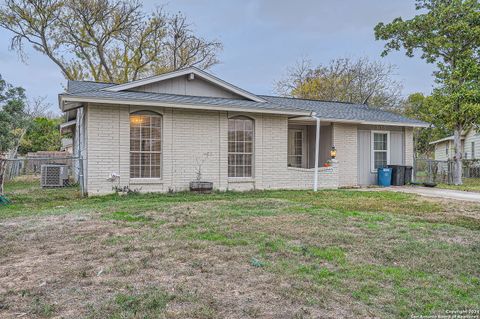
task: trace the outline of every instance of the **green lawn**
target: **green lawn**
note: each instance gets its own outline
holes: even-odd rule
[[[184,193],[157,195],[153,194],[80,198],[77,189],[41,190],[29,181],[7,184],[7,192],[14,204],[0,208],[0,238],[3,244],[0,251],[0,318],[25,313],[25,317],[112,318],[289,318],[348,317],[409,318],[413,315],[444,314],[446,310],[477,309],[480,301],[480,206],[474,204],[442,202],[394,192],[322,191],[270,191],[239,193],[228,192],[203,195]]]
[[[480,192],[480,178],[464,178],[463,181],[463,185],[456,186],[456,185],[441,184],[437,185],[437,187],[447,189],[458,190],[476,192]]]

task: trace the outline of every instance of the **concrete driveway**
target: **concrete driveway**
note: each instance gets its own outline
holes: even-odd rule
[[[391,191],[398,192],[411,193],[423,196],[440,198],[447,199],[459,200],[475,202],[480,202],[480,193],[461,191],[444,189],[436,188],[432,188],[417,186],[394,186],[390,187],[384,188],[366,189],[363,190],[368,190]]]

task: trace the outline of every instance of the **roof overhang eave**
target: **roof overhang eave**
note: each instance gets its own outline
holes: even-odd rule
[[[67,94],[59,94],[58,97],[59,107],[62,112],[66,112],[80,108],[84,106],[84,102],[80,101],[74,101],[70,99],[71,95]]]
[[[61,124],[60,125],[60,130],[61,134],[63,134],[67,132],[71,132],[76,124],[76,120],[70,120],[72,121],[65,122]]]
[[[359,125],[372,125],[395,126],[409,127],[422,128],[426,128],[430,126],[428,123],[422,124],[424,123],[416,123],[394,122],[373,121],[355,120],[341,119],[331,118],[319,117],[319,119],[322,121],[338,123],[361,124]],[[292,120],[306,121],[309,120],[313,121],[311,117],[298,117]]]
[[[454,136],[450,136],[437,140],[430,142],[429,141],[429,145],[434,145],[440,143],[454,140]],[[464,135],[459,139],[464,140],[465,140],[465,136]]]
[[[312,112],[305,110],[290,110],[258,108],[253,108],[229,106],[198,104],[185,104],[162,102],[148,101],[128,99],[121,100],[121,99],[102,98],[94,97],[81,97],[69,95],[59,95],[59,99],[60,107],[63,112],[80,107],[86,103],[115,104],[126,105],[147,106],[168,107],[188,109],[223,111],[256,113],[275,114],[283,115],[304,116],[310,116]]]

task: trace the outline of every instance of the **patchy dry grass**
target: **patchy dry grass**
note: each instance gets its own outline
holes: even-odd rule
[[[463,185],[457,185],[459,186],[454,185],[450,185],[441,183],[442,184],[437,185],[437,187],[447,189],[458,190],[476,192],[480,192],[480,178],[464,178],[463,181]]]
[[[0,317],[53,318],[326,318],[351,317],[407,318],[412,314],[443,314],[445,310],[477,308],[480,300],[480,206],[473,204],[425,199],[408,194],[384,192],[324,191],[316,193],[305,191],[279,191],[198,195],[186,193],[163,195],[110,196],[81,199],[75,189],[41,190],[30,185],[12,184],[7,189],[14,204],[0,209]]]

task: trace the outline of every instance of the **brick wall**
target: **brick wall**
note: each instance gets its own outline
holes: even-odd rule
[[[357,177],[358,173],[357,162],[358,164],[357,147],[358,138],[357,135],[357,125],[338,123],[333,123],[333,144],[337,150],[338,169],[339,179],[339,186],[356,186],[359,182]]]
[[[86,115],[88,123],[87,132],[87,171],[86,188],[89,194],[103,194],[112,192],[112,183],[106,181],[111,173],[120,173],[120,155],[121,143],[129,142],[129,140],[125,141],[121,140],[121,124],[120,120],[121,108],[109,106],[88,106]]]
[[[289,176],[288,180],[289,182],[288,188],[295,189],[312,189],[314,185],[314,169],[292,168],[288,168],[288,172]],[[339,186],[338,171],[338,162],[334,162],[331,167],[320,167],[318,170],[318,188],[336,188]]]
[[[405,128],[404,134],[405,152],[405,165],[412,166],[413,166],[414,157],[414,153],[413,128]]]
[[[208,153],[208,158],[203,165],[203,179],[213,182],[215,188],[220,190],[279,189],[296,189],[311,188],[313,184],[313,169],[296,169],[287,167],[287,148],[288,120],[286,116],[258,114],[248,114],[255,122],[255,141],[254,170],[252,178],[228,178],[227,144],[228,138],[228,118],[239,114],[230,112],[201,111],[167,108],[158,108],[100,105],[89,105],[87,115],[88,128],[87,133],[87,191],[90,195],[111,193],[114,186],[126,186],[146,192],[165,192],[170,189],[176,191],[188,189],[190,181],[195,179],[196,158],[200,161]],[[129,152],[130,147],[129,132],[129,113],[141,110],[150,110],[161,114],[163,120],[162,179],[130,179],[129,163],[130,159]],[[319,168],[319,188],[333,188],[338,186],[338,171],[336,166],[328,168]],[[120,178],[112,182],[107,179],[113,173],[119,174]]]
[[[215,188],[221,190],[279,189],[308,189],[313,187],[313,169],[287,168],[287,154],[288,120],[285,115],[247,114],[254,120],[255,128],[253,178],[229,178],[227,150],[228,118],[240,114],[232,112],[202,111],[168,108],[157,108],[103,105],[89,105],[86,114],[86,123],[87,127],[86,142],[87,146],[85,171],[87,175],[86,181],[87,191],[90,195],[111,193],[114,186],[126,186],[146,192],[165,192],[169,190],[178,191],[188,189],[190,181],[195,179],[196,160],[201,161],[205,154],[209,154],[203,165],[203,179],[214,183]],[[161,114],[163,119],[162,179],[130,179],[129,161],[130,163],[129,113],[140,110],[150,110]],[[353,186],[358,184],[357,125],[350,124],[334,123],[332,127],[332,139],[337,151],[337,165],[329,168],[319,168],[319,188],[334,188],[340,186]],[[413,130],[405,127],[405,165],[413,165]],[[120,174],[120,179],[113,181],[107,180],[112,173]]]

